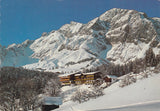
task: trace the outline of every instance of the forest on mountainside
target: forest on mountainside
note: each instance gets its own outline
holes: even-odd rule
[[[154,53],[152,48],[149,48],[146,52],[144,58],[139,58],[138,60],[138,58],[133,61],[130,61],[124,64],[113,64],[115,63],[104,64],[100,65],[100,66],[89,69],[84,69],[83,72],[91,72],[98,71],[102,72],[104,76],[107,75],[115,75],[119,77],[120,76],[122,76],[131,72],[135,73],[136,74],[140,72],[145,71],[147,67],[155,67],[157,70],[160,66],[160,54],[156,55],[154,54],[156,53]]]

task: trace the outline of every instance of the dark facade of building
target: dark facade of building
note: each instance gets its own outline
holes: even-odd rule
[[[62,98],[60,97],[45,97],[43,100],[42,107],[42,111],[49,111],[59,108],[59,105],[63,104],[62,103]]]
[[[42,105],[42,111],[49,111],[59,108],[59,105]]]

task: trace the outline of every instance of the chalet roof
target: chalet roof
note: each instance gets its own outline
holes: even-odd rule
[[[75,76],[78,76],[82,74],[85,75],[91,75],[97,73],[99,73],[99,71],[94,71],[96,72],[83,73],[79,72],[67,74],[59,75],[59,77],[65,77],[70,75],[75,74]]]
[[[62,98],[60,97],[45,97],[43,100],[43,104],[46,105],[61,105],[62,103]]]
[[[75,73],[63,74],[59,75],[59,77],[66,77],[70,75],[77,74],[75,75],[80,74],[82,73],[80,72],[75,72]]]
[[[95,71],[95,72],[83,73],[85,75],[89,75],[93,74],[100,73],[99,71]]]

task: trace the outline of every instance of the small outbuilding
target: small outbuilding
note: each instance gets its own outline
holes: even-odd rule
[[[113,75],[107,75],[103,78],[106,83],[111,83],[116,82],[118,77]]]
[[[42,106],[42,111],[49,111],[59,108],[59,105],[63,104],[62,103],[62,98],[60,97],[46,97],[43,99]]]

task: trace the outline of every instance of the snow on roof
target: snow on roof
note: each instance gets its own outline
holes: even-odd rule
[[[100,71],[97,71],[93,72],[85,73],[79,72],[67,74],[59,75],[59,77],[65,77],[70,75],[75,74],[75,76],[78,76],[82,74],[85,75],[89,75],[94,74],[99,72]]]
[[[99,71],[95,71],[95,72],[83,73],[84,75],[88,75],[92,74],[99,73]]]
[[[113,75],[107,75],[104,77],[113,78],[114,79],[119,78],[117,76]]]
[[[62,98],[60,97],[45,97],[43,101],[43,104],[46,105],[61,105],[62,103]]]
[[[75,76],[80,76],[81,74],[82,73],[78,74],[75,74]]]
[[[75,73],[63,74],[59,75],[59,77],[64,77],[74,74],[81,74],[81,72],[75,72]]]

